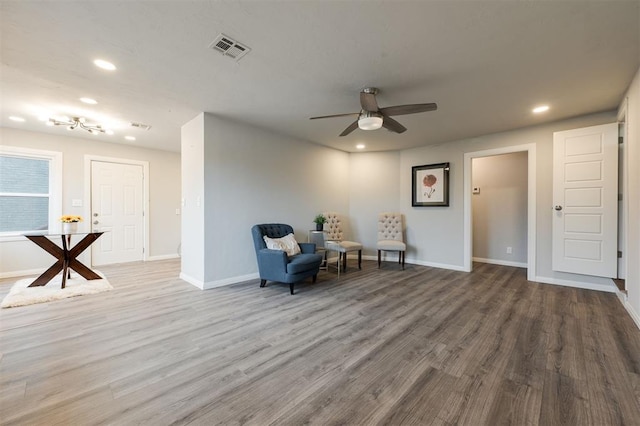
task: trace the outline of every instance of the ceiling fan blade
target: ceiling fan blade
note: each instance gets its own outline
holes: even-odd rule
[[[360,93],[360,99],[361,105],[363,110],[373,112],[378,111],[379,109],[378,105],[376,100],[375,93],[368,93],[364,91]]]
[[[387,107],[380,109],[380,112],[387,116],[391,116],[411,114],[432,111],[437,110],[437,103],[426,103],[424,104],[416,104],[402,105]]]
[[[391,131],[398,133],[402,133],[406,131],[407,129],[401,124],[395,120],[387,116],[383,116],[383,122],[382,126],[386,128]],[[357,121],[356,124],[357,126]]]
[[[339,135],[340,137],[345,136],[349,134],[358,128],[358,120],[356,120],[350,125]]]
[[[318,119],[330,118],[348,116],[356,116],[360,114],[361,113],[345,113],[343,114],[339,114],[323,116],[310,117],[311,120]]]

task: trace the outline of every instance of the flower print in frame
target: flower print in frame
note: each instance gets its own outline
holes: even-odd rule
[[[429,206],[449,206],[449,163],[440,163],[436,164],[417,166],[412,166],[412,207]]]

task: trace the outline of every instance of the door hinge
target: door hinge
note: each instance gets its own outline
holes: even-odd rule
[[[623,144],[624,142],[624,138],[623,136],[619,136],[618,138],[618,142],[619,144]]]
[[[623,194],[618,194],[618,201],[622,201],[623,199]]]
[[[617,257],[620,258],[624,257],[623,256],[623,252],[622,251],[618,251],[617,253]]]

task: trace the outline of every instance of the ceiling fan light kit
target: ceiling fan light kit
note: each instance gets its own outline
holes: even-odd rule
[[[314,119],[331,118],[347,116],[358,116],[357,120],[350,124],[339,136],[345,136],[351,133],[357,128],[364,130],[376,130],[384,127],[391,132],[402,133],[407,130],[403,125],[390,117],[396,115],[404,115],[432,111],[437,110],[437,104],[433,103],[400,105],[380,108],[377,103],[376,96],[378,89],[370,87],[363,89],[360,93],[360,97],[361,111],[357,113],[349,113],[324,116],[311,117],[310,119]]]
[[[383,124],[383,119],[381,115],[376,113],[368,112],[364,112],[358,120],[358,127],[362,130],[376,130],[381,128]]]

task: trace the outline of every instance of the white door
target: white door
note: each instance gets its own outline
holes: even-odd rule
[[[618,127],[616,123],[554,133],[553,202],[553,221],[552,270],[604,277],[617,277],[617,203]]]
[[[92,230],[105,232],[92,246],[92,264],[97,265],[137,261],[143,259],[144,236],[143,187],[143,169],[141,165],[136,165],[96,161],[91,161],[91,216]]]

